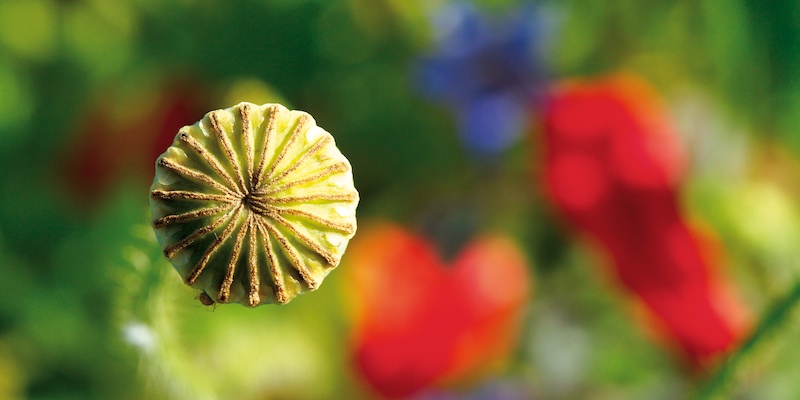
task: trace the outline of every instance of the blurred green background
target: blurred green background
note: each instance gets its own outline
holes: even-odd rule
[[[285,305],[248,309],[235,305],[203,308],[161,255],[149,226],[148,193],[155,158],[168,147],[178,127],[194,123],[208,111],[242,102],[278,102],[311,113],[351,162],[360,196],[359,224],[387,220],[421,233],[449,260],[476,231],[495,230],[513,237],[527,259],[533,288],[512,353],[504,355],[503,367],[458,384],[439,382],[414,395],[426,399],[568,399],[670,399],[691,397],[713,377],[718,365],[700,371],[688,369],[672,351],[635,323],[627,295],[590,266],[601,262],[593,248],[563,229],[537,183],[540,119],[537,96],[562,79],[631,71],[656,87],[685,145],[691,165],[680,198],[689,219],[702,221],[724,248],[724,269],[755,321],[794,286],[799,270],[800,217],[797,200],[800,188],[800,4],[792,1],[707,0],[651,1],[539,1],[487,0],[474,3],[412,0],[250,0],[237,2],[128,0],[0,0],[0,336],[0,399],[380,398],[351,362],[354,315],[346,300],[348,255],[319,290]],[[449,54],[440,40],[449,20],[435,17],[444,9],[472,4],[481,19],[521,16],[533,27],[524,36],[536,50],[503,85],[538,94],[499,118],[524,121],[511,127],[511,138],[496,146],[464,138],[465,122],[459,118],[459,97],[425,80],[426,60]],[[785,399],[800,393],[797,312],[791,312],[736,365],[725,386],[714,391],[720,398]],[[463,73],[468,82],[487,71],[462,72],[457,65],[473,59],[453,57],[442,74]]]

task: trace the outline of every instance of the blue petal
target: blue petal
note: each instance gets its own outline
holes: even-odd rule
[[[510,92],[498,92],[484,95],[476,98],[458,111],[459,130],[463,141],[468,150],[482,154],[493,154],[503,151],[515,143],[523,133],[525,127],[527,102],[522,94]]]

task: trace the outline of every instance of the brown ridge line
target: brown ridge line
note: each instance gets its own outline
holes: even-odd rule
[[[151,197],[155,199],[166,200],[173,200],[177,199],[188,200],[200,200],[215,201],[229,203],[233,203],[236,199],[230,196],[226,195],[209,194],[196,192],[176,190],[177,191],[168,191],[155,189],[151,193]]]
[[[261,224],[274,236],[289,258],[292,265],[299,273],[310,289],[316,289],[318,286],[318,282],[311,276],[310,272],[303,263],[300,257],[295,250],[289,243],[287,239],[274,227],[265,221]]]
[[[309,212],[296,209],[286,208],[281,208],[266,204],[258,204],[264,207],[271,212],[283,215],[289,215],[302,217],[329,228],[338,230],[346,234],[354,234],[356,229],[353,224],[345,223],[340,223],[332,221]]]
[[[214,215],[232,206],[229,204],[224,204],[222,205],[210,208],[204,208],[195,210],[181,214],[174,214],[159,218],[153,221],[153,226],[156,228],[160,228],[178,223],[186,222],[194,219]]]
[[[266,204],[281,204],[322,200],[331,201],[354,201],[359,199],[358,194],[354,192],[347,193],[320,193],[307,195],[279,197],[271,196],[266,196],[260,197]]]
[[[234,277],[236,265],[240,255],[244,238],[247,234],[249,227],[249,223],[246,228],[243,223],[239,228],[234,245],[233,251],[227,266],[226,274],[221,285],[217,298],[218,302],[223,303],[227,302],[230,296],[231,287]],[[248,221],[251,219],[248,216]]]
[[[250,289],[248,297],[248,305],[254,307],[260,303],[259,289],[260,287],[260,281],[258,272],[257,257],[256,253],[257,249],[257,242],[256,218],[260,218],[252,213],[248,218],[249,243],[248,262],[248,266],[250,278]]]
[[[247,167],[248,179],[252,182],[254,163],[254,156],[252,138],[252,127],[250,117],[250,106],[246,103],[242,103],[239,110],[241,121],[242,119],[242,139],[244,142]]]
[[[258,167],[254,173],[254,175],[251,180],[251,187],[256,188],[259,186],[261,177],[264,171],[265,163],[267,156],[266,154],[270,138],[274,136],[277,114],[279,109],[279,105],[272,105],[269,110],[269,114],[267,118],[267,125],[265,129],[265,136],[261,151],[259,163]]]
[[[218,190],[230,196],[235,196],[236,194],[229,189],[202,173],[189,169],[166,158],[161,157],[158,162],[161,166],[179,174],[192,178],[213,187]]]
[[[300,134],[300,132],[307,124],[310,120],[310,117],[306,114],[302,114],[297,118],[297,122],[289,138],[286,143],[283,147],[275,160],[270,167],[270,169],[264,175],[270,182],[273,180],[268,178],[273,174],[278,166],[286,155],[287,152],[297,139]]]
[[[242,174],[239,167],[239,163],[237,155],[233,150],[232,146],[219,121],[218,111],[208,113],[212,127],[215,132],[220,143],[234,170],[236,177],[239,182],[241,192],[243,193],[247,192],[247,187],[244,182]]]
[[[164,253],[166,257],[171,259],[177,252],[185,248],[195,242],[199,238],[213,231],[231,217],[239,207],[232,207],[224,216],[218,219],[211,224],[200,228],[185,238],[165,248]]]
[[[301,184],[315,181],[329,176],[339,172],[344,172],[348,170],[348,164],[344,162],[339,162],[332,165],[315,174],[274,187],[271,189],[267,190],[267,187],[262,187],[255,191],[256,195],[266,196],[281,192],[287,189]]]
[[[186,277],[185,282],[188,285],[193,285],[206,266],[210,258],[223,242],[227,240],[236,226],[236,221],[230,221],[229,225],[225,229],[208,248],[202,257]],[[238,206],[233,210],[239,211],[243,206]]]
[[[255,198],[250,201],[250,207],[252,211],[261,216],[267,216],[271,217],[277,214],[274,210],[270,208],[270,206]]]
[[[290,224],[288,220],[278,215],[272,215],[271,217],[283,225],[309,249],[315,252],[324,258],[330,266],[334,267],[338,265],[339,261],[338,257],[334,256],[333,253],[323,248],[312,240],[312,239],[302,233],[294,226]]]
[[[263,236],[265,241],[265,248],[268,260],[270,271],[276,288],[275,292],[276,300],[279,304],[285,304],[290,300],[287,295],[283,280],[283,274],[278,264],[276,255],[272,246],[269,234],[266,232],[266,228],[264,226],[266,222],[260,217],[256,219],[255,218],[256,226]]]
[[[204,148],[202,147],[200,143],[186,132],[184,130],[178,134],[178,139],[190,146],[197,153],[205,160],[208,165],[212,167],[217,174],[221,176],[232,189],[239,194],[242,193],[228,173],[224,170],[222,166],[216,158]]]
[[[332,141],[332,136],[325,136],[317,142],[299,157],[290,167],[285,170],[280,174],[271,179],[263,185],[266,187],[282,179],[295,170],[300,167],[305,160],[309,157],[315,154],[324,146]]]

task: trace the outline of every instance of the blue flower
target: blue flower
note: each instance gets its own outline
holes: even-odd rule
[[[467,150],[483,155],[498,154],[515,143],[524,131],[528,112],[544,77],[539,56],[545,25],[541,14],[530,5],[523,6],[503,15],[490,15],[471,4],[458,2],[443,7],[433,18],[435,40],[431,52],[419,60],[416,70],[417,79],[421,92],[429,99],[441,102],[452,108],[457,118],[460,137]]]

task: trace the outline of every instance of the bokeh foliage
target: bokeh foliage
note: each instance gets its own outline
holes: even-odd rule
[[[320,291],[284,307],[203,309],[193,298],[195,292],[182,286],[147,234],[147,191],[153,170],[148,146],[130,144],[159,142],[159,124],[136,122],[172,100],[173,86],[190,87],[202,108],[190,123],[210,109],[232,106],[231,101],[278,101],[307,112],[336,137],[337,145],[352,163],[361,200],[359,219],[390,219],[426,231],[447,257],[476,231],[499,228],[515,237],[530,260],[536,288],[519,348],[506,372],[490,379],[543,398],[680,398],[693,394],[707,376],[691,374],[645,331],[635,328],[627,296],[592,266],[604,260],[559,225],[558,218],[543,199],[536,180],[538,115],[532,107],[531,124],[522,139],[493,160],[477,157],[461,144],[453,111],[422,96],[412,73],[417,61],[436,47],[429,16],[446,1],[287,0],[231,2],[130,0],[4,0],[0,10],[0,294],[0,398],[226,398],[306,398],[367,397],[371,394],[349,363],[348,309],[336,271]],[[792,287],[798,274],[796,242],[800,241],[798,208],[800,129],[800,4],[789,0],[604,1],[531,1],[543,15],[541,68],[549,73],[543,87],[562,78],[631,69],[651,81],[662,93],[690,151],[692,165],[683,199],[688,214],[713,230],[725,252],[728,271],[757,317]],[[782,399],[800,390],[793,373],[800,351],[792,342],[798,330],[796,311],[741,362],[725,390],[742,398]],[[120,163],[106,188],[88,192],[100,175],[65,175],[65,165],[87,155],[105,154]],[[429,395],[490,396],[495,387],[480,381],[473,386]],[[476,2],[488,13],[506,11],[522,2],[506,0]],[[136,335],[137,322],[152,327],[162,338],[157,347]],[[225,345],[252,359],[223,364]],[[281,377],[257,387],[251,383],[271,374]],[[86,122],[99,114],[111,123],[96,126]]]

